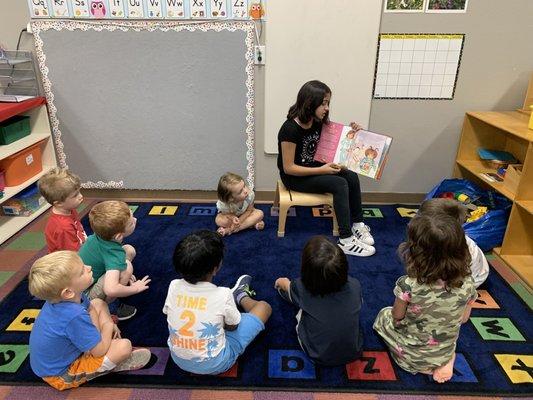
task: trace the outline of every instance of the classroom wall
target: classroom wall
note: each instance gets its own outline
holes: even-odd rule
[[[454,100],[372,100],[369,129],[390,134],[394,139],[389,162],[380,181],[376,182],[366,178],[361,178],[363,192],[406,193],[424,193],[444,177],[450,176],[460,134],[464,113],[469,110],[510,110],[520,107],[524,98],[528,80],[533,72],[533,57],[531,51],[531,33],[533,29],[533,0],[470,0],[467,14],[383,14],[380,31],[384,33],[420,32],[429,33],[465,33],[466,37],[462,61]],[[256,66],[256,190],[273,190],[277,179],[276,156],[264,154],[264,69]],[[11,48],[15,47],[20,29],[24,28],[29,18],[26,1],[0,0],[0,42]],[[336,29],[333,23],[316,29]],[[348,100],[336,96],[333,105]],[[269,26],[267,20],[265,29],[283,29],[283,27]],[[30,42],[27,38],[23,40],[23,46],[27,49]],[[316,50],[326,52],[327,48]]]
[[[454,100],[372,100],[369,129],[388,134],[394,137],[388,163],[379,182],[361,177],[363,192],[404,193],[426,193],[443,178],[451,176],[465,111],[473,110],[513,110],[522,105],[529,78],[533,72],[533,57],[531,39],[533,28],[533,0],[470,0],[466,14],[436,14],[386,13],[382,15],[380,33],[465,33],[466,37]],[[261,155],[263,136],[261,132],[261,91],[257,90],[256,112],[258,116],[257,143],[257,189],[271,190],[277,177],[276,157],[271,155]],[[332,113],[338,103],[350,101],[334,95],[332,103]],[[335,29],[335,26],[322,26],[321,29]],[[267,23],[267,29],[284,29],[271,26]]]

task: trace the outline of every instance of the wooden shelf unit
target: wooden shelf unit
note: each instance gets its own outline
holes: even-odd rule
[[[464,119],[463,127],[454,169],[454,176],[469,179],[483,187],[490,188],[500,193],[513,202],[512,208],[503,242],[501,247],[494,249],[494,253],[511,268],[531,287],[533,283],[533,130],[528,129],[529,115],[516,111],[504,112],[467,112]],[[523,166],[522,173],[516,191],[511,190],[502,182],[489,182],[481,177],[479,173],[496,172],[496,168],[481,160],[476,152],[480,148],[508,151],[514,155]]]
[[[0,122],[16,115],[25,115],[30,117],[30,122],[31,134],[8,145],[0,145],[0,159],[3,159],[16,153],[36,143],[43,141],[41,145],[43,170],[42,172],[34,176],[17,186],[6,187],[4,190],[4,195],[0,200],[0,205],[20,192],[35,182],[48,171],[57,166],[57,162],[46,105],[44,98],[40,97],[20,103],[0,103]],[[51,205],[45,204],[29,216],[0,216],[0,245],[21,229],[47,210]]]

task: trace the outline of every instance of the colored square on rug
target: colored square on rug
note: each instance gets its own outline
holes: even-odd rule
[[[118,322],[123,336],[130,339],[135,346],[152,348],[153,356],[147,368],[136,373],[104,376],[85,386],[184,388],[228,388],[291,391],[295,390],[400,393],[408,398],[410,394],[502,395],[506,396],[531,394],[533,387],[529,377],[533,364],[531,311],[527,304],[493,268],[482,288],[500,308],[473,308],[471,320],[462,326],[457,346],[458,356],[453,380],[443,385],[433,382],[424,375],[413,375],[399,368],[387,352],[385,345],[372,328],[377,313],[394,302],[393,288],[398,277],[406,272],[397,255],[397,247],[405,238],[405,227],[414,208],[402,205],[364,207],[375,211],[365,219],[375,237],[377,253],[368,258],[348,257],[349,274],[360,281],[364,300],[361,317],[364,340],[363,356],[352,364],[335,367],[325,367],[313,364],[301,350],[295,330],[297,310],[281,298],[273,287],[276,278],[284,276],[293,279],[300,276],[301,250],[312,235],[326,235],[333,241],[330,218],[314,217],[312,207],[295,207],[297,217],[287,218],[287,235],[283,238],[277,238],[278,218],[270,215],[270,205],[256,205],[264,212],[266,225],[264,231],[248,230],[224,237],[225,254],[221,269],[216,274],[214,284],[231,288],[239,276],[246,273],[253,277],[252,284],[258,298],[271,304],[273,313],[263,332],[251,343],[232,370],[219,376],[199,376],[180,370],[169,355],[167,346],[168,332],[166,317],[161,311],[170,281],[178,278],[172,265],[172,255],[176,242],[192,231],[202,229],[215,230],[214,216],[196,211],[216,204],[168,203],[136,203],[137,229],[125,242],[133,245],[138,252],[133,262],[136,277],[149,275],[152,280],[147,291],[127,298],[127,303],[137,307],[137,313],[131,320]],[[27,280],[23,280],[0,304],[0,347],[0,365],[0,384],[44,384],[32,373],[27,356],[12,346],[28,346],[30,330],[6,331],[8,327],[23,310],[41,309],[43,302],[29,296]],[[88,234],[92,233],[86,216],[82,221]],[[20,323],[31,326],[33,315],[26,315],[26,321]],[[502,335],[509,335],[514,340],[496,340]],[[402,216],[398,209],[406,210]]]
[[[17,238],[7,246],[7,249],[12,250],[40,250],[46,245],[44,233],[42,232],[25,232]]]

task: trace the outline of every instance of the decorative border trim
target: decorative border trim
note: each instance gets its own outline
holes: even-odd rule
[[[246,120],[247,124],[246,133],[247,184],[253,191],[255,182],[255,123],[254,110],[255,106],[253,50],[254,46],[254,21],[181,22],[177,21],[81,21],[65,20],[32,20],[31,25],[34,34],[37,58],[49,111],[49,115],[59,164],[63,168],[68,168],[67,157],[64,151],[64,145],[61,138],[62,134],[59,124],[57,108],[54,104],[54,95],[52,89],[52,83],[48,75],[49,70],[46,64],[46,56],[43,49],[43,41],[40,34],[51,29],[58,31],[65,30],[73,31],[77,30],[112,31],[119,30],[125,32],[130,30],[137,31],[161,31],[165,32],[171,30],[178,32],[185,30],[190,32],[198,30],[205,32],[212,30],[219,32],[224,30],[232,32],[239,30],[246,32],[245,44],[246,74],[247,100],[246,105],[247,113]],[[95,182],[89,181],[82,184],[82,188],[111,189],[125,189],[123,180],[105,182],[101,181]],[[138,189],[159,189],[157,188],[134,188]]]

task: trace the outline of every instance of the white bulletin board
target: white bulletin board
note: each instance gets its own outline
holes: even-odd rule
[[[289,107],[295,103],[298,90],[307,81],[317,79],[327,84],[333,92],[330,110],[330,120],[346,123],[356,121],[364,127],[368,127],[372,96],[372,86],[375,67],[375,57],[382,7],[382,2],[375,0],[335,0],[333,7],[331,0],[269,0],[265,42],[267,55],[265,69],[265,153],[277,153],[277,134],[286,117]]]
[[[381,34],[378,48],[376,70],[374,85],[374,99],[439,99],[448,100],[453,99],[458,75],[464,41],[465,34]]]

